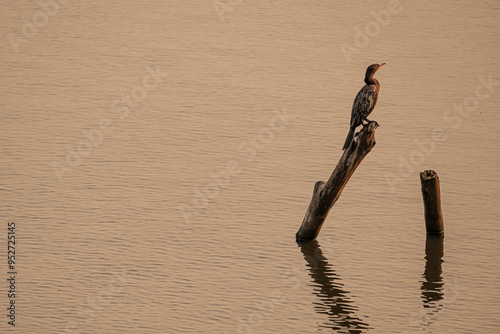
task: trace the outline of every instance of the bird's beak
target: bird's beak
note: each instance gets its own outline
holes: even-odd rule
[[[378,66],[381,67],[387,63],[382,63]]]

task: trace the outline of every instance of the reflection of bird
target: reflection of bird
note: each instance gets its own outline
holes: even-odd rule
[[[350,125],[350,129],[344,145],[343,150],[349,147],[354,136],[355,128],[362,124],[364,120],[369,121],[366,118],[373,110],[377,102],[380,86],[378,80],[373,77],[376,71],[386,63],[381,64],[372,64],[367,68],[364,80],[366,84],[358,93],[354,101],[351,116]]]

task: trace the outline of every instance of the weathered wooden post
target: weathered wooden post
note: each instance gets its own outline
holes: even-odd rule
[[[444,233],[443,215],[442,215],[440,193],[440,187],[439,178],[436,172],[432,170],[427,170],[420,173],[421,187],[423,197],[425,214],[425,220],[427,233],[434,234]]]
[[[330,210],[338,199],[343,189],[359,164],[375,145],[375,130],[378,125],[376,122],[368,122],[355,136],[355,140],[352,141],[348,149],[345,150],[333,172],[327,182],[319,181],[315,184],[312,198],[302,223],[296,235],[296,241],[308,241],[316,238]]]

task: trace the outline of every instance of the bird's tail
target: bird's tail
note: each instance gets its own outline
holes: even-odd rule
[[[355,128],[351,127],[348,134],[342,150],[343,150],[347,149],[350,145],[353,139],[354,134],[355,132]]]

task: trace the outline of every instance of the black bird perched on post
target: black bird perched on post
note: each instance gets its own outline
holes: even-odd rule
[[[378,80],[374,78],[374,73],[382,66],[386,63],[379,64],[372,64],[367,68],[364,80],[366,84],[358,93],[353,103],[352,114],[351,112],[350,129],[342,150],[344,150],[349,147],[354,135],[356,127],[362,124],[364,120],[370,122],[366,117],[372,112],[377,102],[380,86]]]

